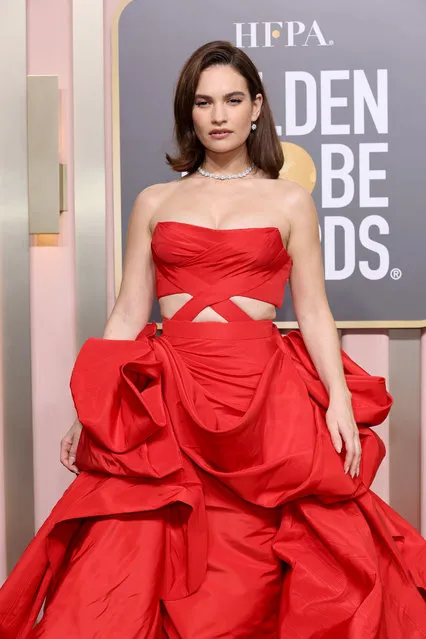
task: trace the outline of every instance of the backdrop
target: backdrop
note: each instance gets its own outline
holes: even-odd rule
[[[298,181],[312,192],[319,214],[327,290],[333,314],[338,322],[352,320],[364,326],[378,320],[382,326],[425,325],[426,297],[420,294],[426,269],[423,161],[425,141],[426,83],[419,81],[423,76],[423,59],[417,54],[426,13],[419,0],[406,2],[402,19],[400,3],[364,0],[351,4],[328,0],[305,0],[296,4],[280,0],[239,0],[200,4],[195,0],[132,1],[123,11],[119,24],[119,129],[121,169],[121,225],[124,244],[130,210],[138,191],[150,184],[180,177],[165,165],[164,152],[172,150],[173,94],[180,69],[187,58],[199,45],[211,40],[226,39],[241,47],[254,61],[263,78],[286,156],[282,174]],[[295,320],[289,294],[276,320]],[[153,319],[162,321],[156,304]]]

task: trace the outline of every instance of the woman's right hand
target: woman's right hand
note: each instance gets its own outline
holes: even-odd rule
[[[75,466],[76,452],[81,433],[82,427],[81,423],[77,419],[61,441],[60,458],[61,463],[69,470],[79,475],[79,469]]]

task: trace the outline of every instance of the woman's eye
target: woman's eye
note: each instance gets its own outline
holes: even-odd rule
[[[242,102],[242,100],[237,98],[233,98],[228,101],[235,104],[237,104]],[[204,106],[208,104],[208,102],[206,101],[200,101],[195,103],[196,106]]]

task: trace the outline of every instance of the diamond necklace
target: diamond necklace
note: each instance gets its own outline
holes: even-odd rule
[[[196,170],[201,174],[206,177],[223,180],[228,179],[233,179],[242,178],[249,174],[255,167],[254,163],[241,173],[237,174],[225,175],[219,175],[211,173],[206,171],[200,167]]]

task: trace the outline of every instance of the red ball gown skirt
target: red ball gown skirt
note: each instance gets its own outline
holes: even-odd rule
[[[384,454],[384,446],[371,428],[387,416],[392,403],[383,378],[370,376],[342,352],[344,366],[363,449],[360,477],[352,478],[343,471],[344,452],[339,456],[333,448],[325,420],[328,399],[298,331],[283,337],[271,320],[225,323],[164,320],[163,333],[157,337],[155,324],[148,324],[135,341],[89,339],[79,353],[70,383],[80,421],[84,424],[76,461],[82,472],[71,484],[23,555],[0,592],[0,639],[244,639],[420,639],[426,637],[426,604],[422,596],[426,581],[426,545],[421,535],[369,489]],[[36,624],[43,603],[44,615]]]

